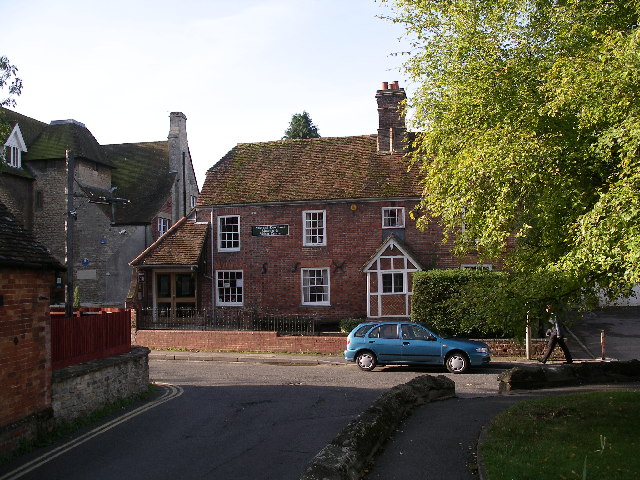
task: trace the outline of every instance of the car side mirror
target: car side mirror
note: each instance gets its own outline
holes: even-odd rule
[[[428,341],[435,341],[437,340],[435,336],[430,334],[429,334],[427,338]]]

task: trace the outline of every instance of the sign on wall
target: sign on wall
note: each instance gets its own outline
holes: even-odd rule
[[[262,225],[252,226],[252,236],[285,236],[289,235],[289,224],[282,224],[280,225]]]

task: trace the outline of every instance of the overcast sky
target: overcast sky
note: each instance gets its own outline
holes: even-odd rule
[[[371,0],[77,0],[0,0],[0,55],[5,55],[17,66],[24,85],[15,110],[42,121],[73,118],[85,124],[101,144],[166,140],[169,128],[169,112],[180,111],[186,115],[190,149],[200,188],[204,181],[206,170],[238,143],[277,140],[282,137],[294,113],[308,112],[323,137],[375,134],[378,126],[375,93],[383,81],[399,81],[401,87],[408,87],[400,71],[402,59],[391,54],[402,51],[402,28],[375,17],[388,11],[385,6]]]

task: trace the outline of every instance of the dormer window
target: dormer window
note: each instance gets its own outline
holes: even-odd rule
[[[16,168],[22,168],[22,153],[27,151],[19,126],[16,124],[4,145],[2,153],[5,161],[9,166]]]

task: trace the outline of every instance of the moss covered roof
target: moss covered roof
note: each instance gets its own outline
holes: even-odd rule
[[[104,145],[103,148],[107,156],[116,168],[112,172],[112,183],[117,189],[112,192],[112,196],[131,200],[128,204],[117,203],[115,210],[116,214],[115,223],[149,223],[160,209],[166,200],[175,181],[176,173],[170,173],[168,145],[167,141],[154,142]]]
[[[215,205],[317,200],[402,197],[413,197],[421,195],[416,173],[407,171],[408,163],[402,154],[377,153],[377,135],[348,137],[322,138],[240,144],[235,147],[207,172],[205,181],[197,205]]]
[[[169,160],[168,141],[101,145],[84,125],[70,120],[48,124],[7,109],[0,109],[0,113],[12,127],[18,122],[28,150],[23,157],[23,165],[28,166],[29,162],[41,160],[64,160],[67,149],[71,149],[76,157],[95,162],[111,169],[111,185],[118,188],[111,191],[103,190],[83,185],[82,188],[87,197],[98,202],[112,200],[114,208],[109,205],[101,205],[105,215],[117,224],[149,224],[157,214],[169,196],[177,173],[170,173]],[[8,173],[32,178],[28,169],[17,169],[0,165],[0,173]],[[121,203],[116,199],[128,199],[129,203]]]
[[[72,122],[49,124],[28,148],[28,151],[25,156],[25,161],[65,159],[66,154],[66,150],[71,150],[76,158],[80,158],[92,161],[108,167],[114,167],[113,163],[106,157],[101,147],[91,132],[82,124]]]
[[[0,108],[0,118],[5,120],[13,127],[17,124],[19,124],[20,130],[24,140],[27,146],[31,145],[48,125],[48,124],[26,116],[5,108]],[[7,138],[1,139],[4,144]]]

